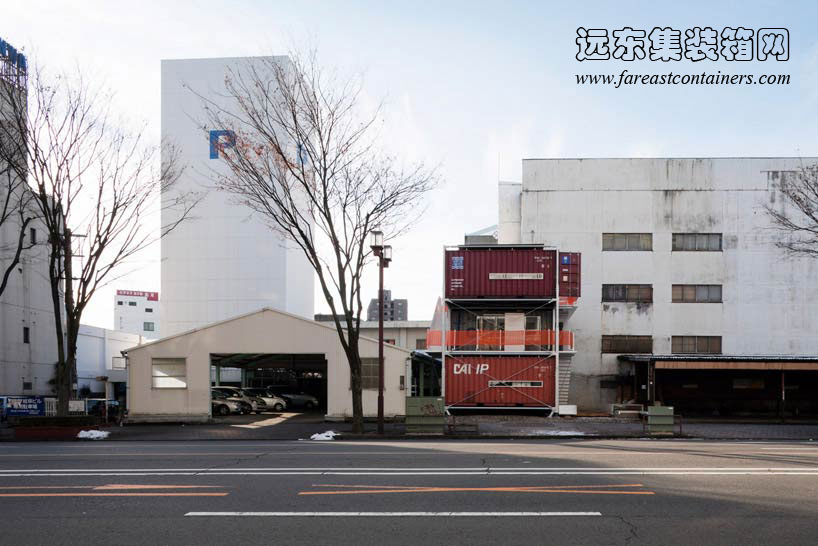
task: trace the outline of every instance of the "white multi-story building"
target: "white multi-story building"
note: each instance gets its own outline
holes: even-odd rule
[[[684,393],[708,393],[709,402],[689,406],[723,412],[765,399],[767,405],[754,407],[772,411],[808,403],[818,368],[818,260],[789,256],[774,243],[787,235],[774,229],[763,205],[786,206],[779,191],[782,181],[813,159],[789,158],[724,158],[654,159],[524,159],[521,182],[499,184],[499,243],[541,243],[582,253],[582,296],[570,323],[575,336],[576,354],[571,364],[570,402],[586,409],[607,409],[612,402],[634,400],[647,402],[693,400]],[[706,370],[734,370],[717,377]]]
[[[133,334],[149,339],[159,339],[160,335],[160,305],[158,292],[138,291],[117,289],[114,305],[115,315],[115,331]]]
[[[10,272],[6,286],[0,297],[0,395],[52,395],[52,385],[48,382],[54,378],[57,349],[54,313],[48,270],[47,231],[41,222],[35,220],[25,226],[24,241],[25,247],[18,263]],[[13,262],[22,228],[19,216],[15,212],[17,205],[29,190],[26,184],[18,184],[13,170],[9,169],[7,164],[0,164],[0,275],[4,274]],[[24,93],[26,85],[26,58],[4,43],[0,59],[0,86],[14,86]],[[0,108],[11,108],[6,102]]]
[[[225,173],[228,167],[219,158],[219,146],[225,143],[225,128],[211,127],[203,105],[203,97],[228,110],[236,107],[225,95],[225,79],[252,65],[263,71],[265,62],[288,62],[287,57],[270,58],[229,58],[182,60],[164,60],[161,67],[162,139],[175,147],[186,169],[174,192],[208,192],[193,213],[193,219],[185,222],[161,240],[161,269],[163,300],[161,322],[163,335],[170,335],[266,307],[270,307],[309,318],[313,315],[314,275],[309,263],[294,244],[285,242],[247,208],[236,203],[232,196],[212,188],[213,173]],[[163,224],[169,224],[173,212],[163,207]],[[173,195],[165,195],[163,201],[171,200]]]

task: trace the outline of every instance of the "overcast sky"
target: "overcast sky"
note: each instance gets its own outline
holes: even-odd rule
[[[462,242],[463,234],[497,223],[497,179],[519,181],[522,157],[818,156],[818,5],[814,1],[796,2],[480,2],[231,1],[221,2],[147,1],[133,2],[4,0],[0,20],[0,36],[55,71],[79,65],[116,90],[118,105],[127,117],[145,121],[157,140],[160,126],[160,59],[283,54],[294,45],[316,45],[324,63],[349,71],[364,71],[368,97],[386,97],[386,138],[405,159],[440,164],[445,184],[429,196],[429,210],[412,233],[394,243],[394,261],[385,281],[395,297],[408,297],[410,319],[429,319],[442,288],[442,245]],[[669,62],[576,61],[578,27],[614,30],[626,27],[648,30],[658,26],[684,30],[694,27],[788,28],[791,58],[785,62]],[[791,84],[784,86],[577,86],[575,74],[619,73],[624,69],[641,74],[658,73],[790,74]],[[130,266],[137,271],[96,296],[83,322],[112,328],[114,289],[160,290],[158,247]],[[366,299],[376,296],[375,270],[367,279]],[[316,312],[325,311],[320,294],[316,293]]]

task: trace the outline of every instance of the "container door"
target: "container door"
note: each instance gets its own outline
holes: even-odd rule
[[[524,313],[505,313],[506,340],[505,351],[514,352],[520,352],[525,350],[525,340],[526,318]]]

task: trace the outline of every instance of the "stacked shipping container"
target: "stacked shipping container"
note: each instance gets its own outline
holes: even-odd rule
[[[537,245],[448,247],[445,252],[445,301],[458,319],[453,321],[443,346],[445,391],[446,404],[450,407],[554,407],[556,403],[556,389],[559,351],[573,349],[573,335],[569,332],[558,332],[559,303],[556,295],[575,301],[580,295],[581,257],[579,253],[561,253],[556,250]],[[570,338],[571,346],[563,345]]]

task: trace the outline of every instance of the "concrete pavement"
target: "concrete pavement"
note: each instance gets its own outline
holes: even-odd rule
[[[46,544],[108,543],[115,544],[415,544],[419,542],[461,544],[813,544],[818,531],[818,444],[807,442],[719,442],[680,440],[555,440],[547,443],[527,441],[305,442],[223,442],[17,443],[0,445],[0,496],[4,525],[1,543]]]

